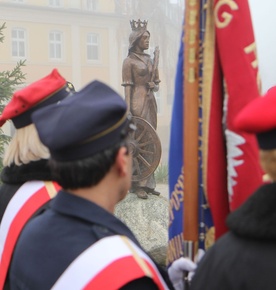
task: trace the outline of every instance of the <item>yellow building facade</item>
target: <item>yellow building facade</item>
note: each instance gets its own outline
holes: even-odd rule
[[[0,44],[0,71],[11,70],[19,60],[26,60],[26,66],[22,69],[26,76],[25,86],[26,85],[48,74],[53,68],[57,68],[68,81],[72,82],[77,90],[92,80],[97,79],[106,83],[123,95],[123,88],[121,84],[123,59],[127,56],[128,39],[131,29],[129,23],[130,19],[148,19],[148,29],[151,33],[150,55],[156,45],[160,46],[160,62],[159,66],[161,83],[160,90],[156,96],[158,105],[158,134],[162,143],[164,160],[166,161],[169,141],[169,130],[174,84],[174,79],[181,29],[183,11],[181,5],[171,4],[169,0],[152,1],[110,0],[0,0],[0,25],[5,23],[6,27],[3,32],[5,37],[4,42]]]

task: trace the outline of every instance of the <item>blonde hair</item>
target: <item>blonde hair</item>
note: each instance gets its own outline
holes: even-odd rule
[[[271,181],[276,181],[276,149],[266,150],[259,149],[260,155],[260,162],[263,169],[266,174],[266,178],[270,178]]]
[[[15,134],[5,152],[3,160],[3,166],[9,166],[13,163],[19,166],[20,165],[29,163],[32,161],[36,161],[42,159],[49,159],[50,155],[48,148],[43,145],[40,140],[36,129],[33,123],[27,126],[16,130]]]

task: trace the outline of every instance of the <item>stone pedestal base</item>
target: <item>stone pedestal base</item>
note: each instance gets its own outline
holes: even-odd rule
[[[166,254],[168,242],[168,220],[169,222],[168,210],[169,206],[168,201],[165,197],[161,196],[148,195],[148,199],[144,200],[139,198],[133,193],[129,193],[124,200],[117,205],[115,211],[115,215],[127,225],[132,231],[146,252],[154,259],[156,263],[162,266],[166,266]]]

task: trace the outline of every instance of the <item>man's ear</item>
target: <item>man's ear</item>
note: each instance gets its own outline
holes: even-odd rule
[[[121,147],[118,151],[116,158],[116,167],[120,176],[125,176],[127,174],[128,168],[128,160],[129,156],[128,149],[125,147]]]

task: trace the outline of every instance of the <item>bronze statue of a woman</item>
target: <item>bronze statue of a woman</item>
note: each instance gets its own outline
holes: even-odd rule
[[[153,61],[149,54],[143,52],[149,48],[150,33],[147,29],[147,21],[142,21],[139,19],[138,21],[130,20],[132,31],[129,37],[129,44],[128,57],[123,61],[122,76],[123,81],[122,85],[125,89],[125,99],[128,105],[129,113],[133,116],[140,117],[145,120],[156,130],[157,126],[157,106],[154,92],[158,91],[160,82],[159,77],[157,55]],[[156,184],[153,173],[148,178],[139,181],[132,182],[132,191],[136,193],[139,198],[148,198],[148,193],[159,195],[159,192],[155,191]]]

